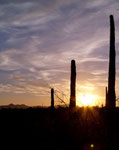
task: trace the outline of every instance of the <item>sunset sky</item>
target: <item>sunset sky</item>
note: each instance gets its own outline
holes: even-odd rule
[[[119,0],[0,0],[0,105],[4,105],[12,103],[17,104],[25,104],[30,106],[35,105],[41,105],[46,106],[50,105],[50,87],[53,87],[58,95],[68,103],[70,93],[70,64],[72,59],[76,59],[77,75],[77,104],[81,105],[80,97],[87,94],[94,95],[95,99],[95,105],[105,104],[105,86],[107,86],[108,73],[109,39],[110,30],[109,21],[109,15],[114,14],[116,33],[116,55],[116,95],[119,96],[119,23]],[[59,104],[57,98],[54,104]],[[67,95],[67,100],[64,95]]]

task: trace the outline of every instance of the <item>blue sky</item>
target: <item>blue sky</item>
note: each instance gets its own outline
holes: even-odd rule
[[[70,63],[72,59],[76,59],[77,73],[77,95],[81,93],[84,94],[93,94],[97,95],[99,104],[104,103],[105,90],[105,86],[107,86],[108,72],[109,41],[109,15],[114,14],[116,33],[116,66],[117,70],[116,85],[116,95],[119,96],[119,88],[118,84],[119,78],[119,29],[118,30],[119,22],[119,0],[49,0],[0,0],[0,105],[12,103],[19,104],[23,103],[29,105],[50,105],[50,87],[54,87],[58,91],[59,96],[65,99],[62,94],[62,91],[69,99],[70,75]]]

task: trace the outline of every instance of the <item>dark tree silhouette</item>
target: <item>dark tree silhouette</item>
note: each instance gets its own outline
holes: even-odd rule
[[[71,63],[71,77],[70,90],[70,108],[72,108],[76,107],[76,69],[75,60],[72,60]]]
[[[116,99],[115,92],[115,78],[116,74],[115,63],[116,52],[115,51],[115,28],[113,15],[110,15],[110,47],[109,62],[109,68],[108,83],[108,94],[106,103],[106,107],[110,108],[114,108],[116,104],[116,100],[114,99]]]
[[[54,90],[55,89],[51,88],[51,109],[54,109]]]

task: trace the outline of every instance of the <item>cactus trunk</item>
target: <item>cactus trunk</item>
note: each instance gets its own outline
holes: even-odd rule
[[[55,89],[51,88],[51,109],[54,109],[54,90]]]
[[[76,69],[75,60],[72,60],[71,63],[71,77],[70,90],[70,108],[72,108],[76,107]]]
[[[108,90],[106,86],[105,90],[106,94],[105,92],[106,100],[106,107],[108,103]]]
[[[114,19],[112,15],[110,15],[110,47],[109,62],[109,69],[108,84],[108,99],[106,105],[106,106],[110,108],[114,108],[116,104],[116,100],[114,99],[116,99],[115,92],[115,78],[116,74],[115,63],[116,52],[115,51],[115,30]]]

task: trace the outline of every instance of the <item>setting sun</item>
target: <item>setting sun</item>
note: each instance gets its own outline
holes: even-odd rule
[[[96,105],[97,96],[96,95],[88,94],[82,94],[78,95],[78,99],[77,103],[78,101],[77,105],[84,106],[92,106]]]

